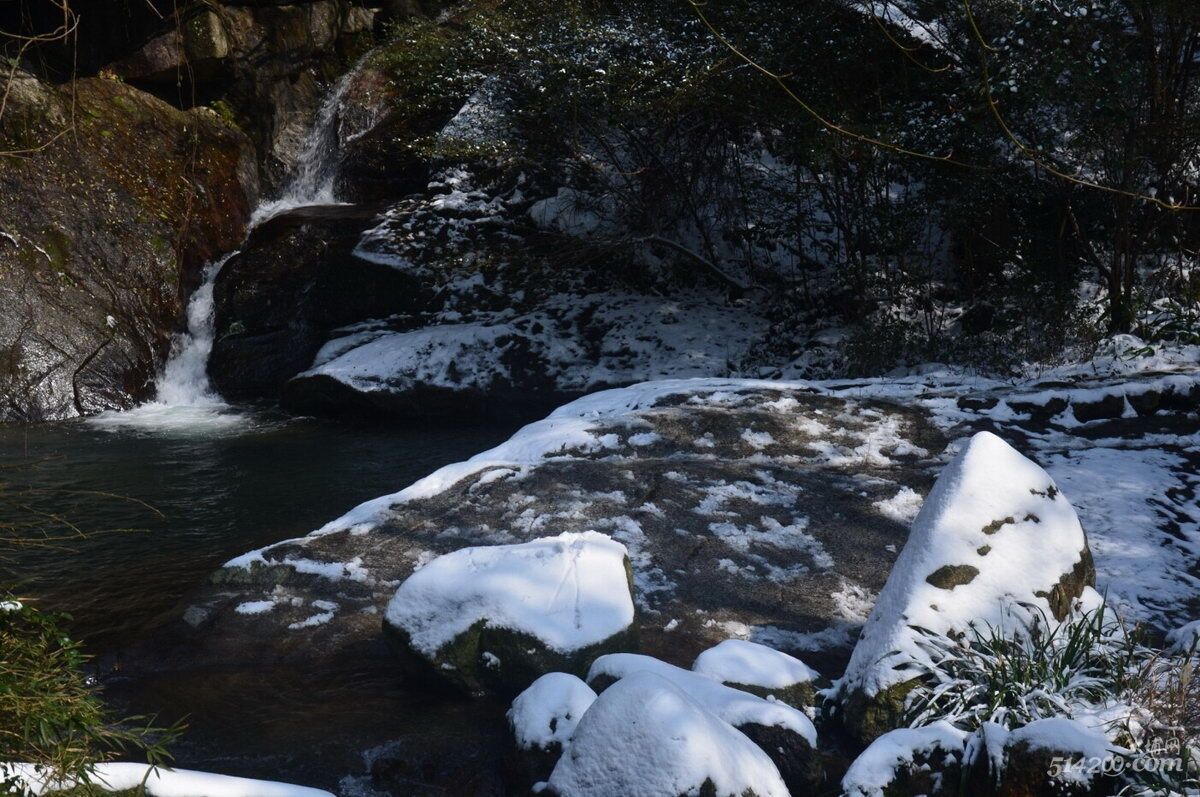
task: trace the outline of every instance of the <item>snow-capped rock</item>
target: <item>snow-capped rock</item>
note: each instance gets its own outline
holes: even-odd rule
[[[992,792],[1003,797],[1018,795],[1033,797],[1090,797],[1120,793],[1121,785],[1115,776],[1120,774],[1128,751],[1113,744],[1102,730],[1065,717],[1055,717],[1035,721],[1011,731],[991,723],[978,730],[967,745],[966,757],[971,766],[966,785],[966,793]]]
[[[738,689],[765,697],[771,694],[794,706],[812,705],[814,698],[814,682],[820,678],[819,674],[797,658],[764,645],[746,640],[731,639],[723,642],[701,653],[693,663],[692,670]]]
[[[155,768],[139,763],[105,762],[97,764],[92,774],[92,785],[99,790],[117,793],[144,793],[150,797],[333,797],[329,792],[308,787],[180,769]],[[49,795],[65,791],[73,791],[79,785],[75,782],[51,782],[31,764],[0,764],[0,783],[12,784],[34,795]]]
[[[777,700],[764,698],[724,685],[712,677],[680,668],[648,656],[633,654],[609,654],[596,659],[588,673],[588,682],[599,691],[604,692],[606,686],[640,673],[650,672],[668,681],[705,709],[736,728],[761,747],[775,763],[788,786],[794,792],[802,792],[821,781],[820,763],[814,752],[817,746],[817,732],[811,720],[802,712]]]
[[[842,794],[846,797],[884,797],[888,795],[929,794],[958,794],[953,788],[958,785],[968,734],[943,721],[920,728],[902,728],[888,732],[871,743],[852,763],[842,780]],[[948,781],[952,788],[943,792],[942,784]]]
[[[402,584],[387,608],[385,626],[404,648],[431,664],[438,675],[470,691],[518,692],[544,673],[556,671],[583,671],[596,656],[607,651],[630,649],[636,639],[631,573],[625,547],[604,535],[590,532],[564,534],[516,545],[467,548],[433,559]]]
[[[788,790],[771,759],[749,739],[668,680],[651,672],[639,671],[621,680],[603,692],[578,724],[570,744],[548,781],[549,791],[559,797],[677,797],[706,793],[715,797],[788,797]]]
[[[517,751],[517,758],[521,773],[530,785],[547,779],[581,718],[598,696],[587,684],[576,676],[564,673],[548,673],[537,680],[514,700],[507,716]]]
[[[1073,602],[1095,578],[1088,542],[1074,510],[1047,473],[995,435],[984,431],[971,438],[939,477],[915,521],[907,542],[865,626],[838,689],[847,728],[865,742],[899,725],[905,696],[932,663],[920,643],[924,629],[936,634],[964,634],[1001,625],[1004,613],[1019,602],[1058,620],[1066,619]]]

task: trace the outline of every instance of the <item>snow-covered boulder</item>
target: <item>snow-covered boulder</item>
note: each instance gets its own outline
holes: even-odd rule
[[[516,750],[516,766],[522,779],[531,785],[547,779],[581,718],[598,696],[587,684],[576,676],[564,673],[548,673],[537,680],[515,699],[507,715]]]
[[[1169,632],[1166,640],[1172,645],[1172,649],[1181,653],[1187,653],[1200,648],[1200,620],[1195,620]]]
[[[730,639],[702,652],[693,663],[692,670],[738,689],[764,697],[773,696],[793,706],[813,705],[815,700],[815,685],[820,675],[797,658],[764,645],[746,640]]]
[[[517,545],[467,548],[436,558],[413,573],[399,588],[386,610],[384,627],[402,652],[414,654],[443,678],[475,694],[488,691],[515,694],[549,671],[585,672],[592,660],[603,653],[637,648],[631,569],[625,547],[607,536],[591,531],[540,539]]]
[[[882,735],[868,746],[851,765],[842,780],[843,797],[896,797],[911,795],[956,795],[961,781],[965,747],[969,734],[943,721],[920,728],[901,728]]]
[[[965,785],[967,794],[990,794],[996,797],[1102,797],[1122,792],[1116,776],[1124,767],[1123,757],[1129,752],[1112,744],[1103,731],[1064,716],[1035,721],[1012,731],[991,723],[984,725],[968,743],[966,756],[972,765]]]
[[[570,744],[549,778],[549,792],[560,797],[673,797],[702,794],[717,797],[788,797],[788,790],[772,760],[750,740],[672,682],[651,672],[639,671],[621,680],[603,692],[577,725]]]
[[[1095,574],[1087,539],[1074,510],[1045,471],[993,434],[983,431],[972,437],[940,475],[913,524],[910,535],[864,627],[845,674],[837,687],[846,728],[866,743],[900,724],[905,697],[933,664],[920,643],[924,632],[968,636],[973,628],[1001,627],[1006,612],[1019,602],[1058,620],[1065,619],[1085,587],[1094,584]]]
[[[804,713],[789,705],[774,699],[765,699],[726,685],[711,677],[681,668],[648,656],[635,654],[610,654],[598,658],[589,670],[588,681],[598,692],[605,693],[610,686],[634,675],[648,672],[668,681],[705,709],[740,731],[762,748],[775,763],[791,791],[802,793],[821,780],[820,761],[815,752],[817,745],[817,732],[811,720]]]

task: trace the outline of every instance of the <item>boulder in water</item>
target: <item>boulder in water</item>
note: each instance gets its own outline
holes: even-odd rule
[[[982,431],[971,438],[938,479],[913,524],[910,536],[863,630],[838,689],[845,726],[864,743],[900,725],[906,696],[933,664],[920,643],[924,634],[963,635],[1001,625],[1007,612],[1019,604],[1060,621],[1069,615],[1073,602],[1096,579],[1087,540],[1075,511],[1047,473],[994,434]]]
[[[516,694],[545,673],[557,671],[583,673],[595,658],[604,653],[637,647],[631,567],[624,546],[600,533],[569,533],[516,545],[468,548],[439,557],[417,570],[400,587],[388,607],[383,625],[403,653],[410,654],[438,676],[470,693]]]

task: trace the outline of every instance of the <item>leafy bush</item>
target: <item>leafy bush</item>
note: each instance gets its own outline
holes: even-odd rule
[[[179,734],[180,727],[156,728],[151,720],[139,716],[116,721],[102,702],[98,686],[86,670],[87,660],[79,644],[69,639],[62,630],[62,617],[44,614],[9,597],[0,601],[0,761],[32,764],[40,780],[78,785],[72,793],[88,795],[104,791],[92,783],[93,766],[121,754],[136,754],[155,765],[167,762],[166,745]],[[0,793],[25,796],[23,781],[0,769]]]

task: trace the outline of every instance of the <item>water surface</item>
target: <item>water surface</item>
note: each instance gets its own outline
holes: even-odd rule
[[[9,562],[0,562],[0,581],[17,582],[22,595],[37,599],[43,607],[73,614],[73,630],[97,652],[139,639],[180,614],[185,595],[228,559],[263,545],[308,533],[363,501],[398,490],[443,465],[465,459],[506,439],[518,424],[370,427],[259,414],[200,412],[191,420],[178,410],[162,411],[167,420],[143,408],[135,426],[115,420],[34,426],[0,426],[0,467],[9,486],[0,488],[0,520],[35,521],[58,536],[90,535],[49,549],[22,549]]]

